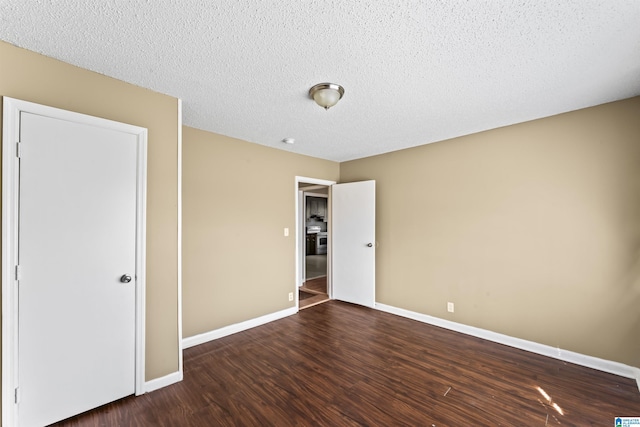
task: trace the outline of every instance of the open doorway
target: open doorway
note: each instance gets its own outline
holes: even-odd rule
[[[307,303],[301,304],[300,297],[300,290],[304,291],[310,284],[306,274],[306,246],[307,230],[305,193],[317,193],[325,188],[327,192],[326,227],[327,231],[326,286],[327,299],[334,299],[370,307],[375,307],[375,255],[377,244],[375,237],[375,181],[371,180],[339,184],[330,181],[296,177],[295,185],[296,225],[296,272],[295,295],[299,298],[295,301],[299,309],[308,307]]]
[[[298,280],[298,305],[299,309],[307,308],[329,300],[329,282],[330,224],[330,183],[298,182],[298,223],[297,232],[299,237],[298,254],[299,275]]]

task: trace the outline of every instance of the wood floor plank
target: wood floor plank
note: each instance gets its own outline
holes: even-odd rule
[[[322,293],[327,294],[327,276],[323,276],[314,279],[310,279],[305,281],[301,287],[301,289],[314,293]]]
[[[299,289],[304,292],[315,295],[304,299],[300,298],[299,303],[299,309],[302,310],[325,302],[329,300],[327,289],[327,276],[323,276],[314,279],[306,280]]]
[[[422,426],[611,426],[615,416],[640,416],[640,394],[635,381],[457,333],[371,309],[331,300],[277,321],[185,350],[184,355],[184,378],[182,382],[139,397],[130,397],[56,424],[62,426],[387,426],[393,425]]]

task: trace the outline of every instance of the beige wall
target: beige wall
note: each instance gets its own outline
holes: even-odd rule
[[[6,96],[109,119],[148,128],[147,267],[146,360],[146,379],[150,380],[178,371],[177,270],[177,156],[178,112],[177,99],[141,88],[51,59],[26,50],[20,49],[0,41],[0,95]]]
[[[339,163],[294,154],[191,128],[184,126],[183,137],[183,335],[188,337],[295,306],[288,299],[288,294],[295,290],[295,175],[337,181],[339,174]],[[284,227],[290,228],[290,237],[284,237]]]
[[[340,164],[342,182],[369,179],[377,180],[377,298],[378,302],[605,359],[640,367],[640,196],[640,97],[388,154]],[[445,310],[448,301],[456,303],[453,315]]]

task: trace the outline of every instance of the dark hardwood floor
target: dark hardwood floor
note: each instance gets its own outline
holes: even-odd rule
[[[327,276],[322,276],[320,277],[306,280],[300,288],[312,293],[323,294],[327,294]]]
[[[635,381],[489,342],[371,309],[333,301],[307,309],[287,318],[186,350],[184,354],[184,381],[142,396],[127,398],[58,424],[62,426],[362,426],[555,426],[614,426],[614,416],[640,416],[640,395]]]
[[[329,299],[327,291],[327,276],[323,276],[313,279],[306,280],[299,289],[301,292],[299,296],[299,309],[302,310],[328,301]],[[312,296],[307,295],[303,298],[304,293],[311,294]]]

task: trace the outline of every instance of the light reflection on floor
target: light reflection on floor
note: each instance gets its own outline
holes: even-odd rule
[[[552,397],[542,388],[539,385],[534,388],[538,391],[545,401],[538,399],[536,400],[546,409],[550,407],[554,409],[557,413],[563,416],[564,412],[558,404],[553,401]],[[562,424],[558,418],[552,412],[551,414],[547,413],[545,422],[545,426],[548,425],[550,415],[553,420],[558,424]]]

